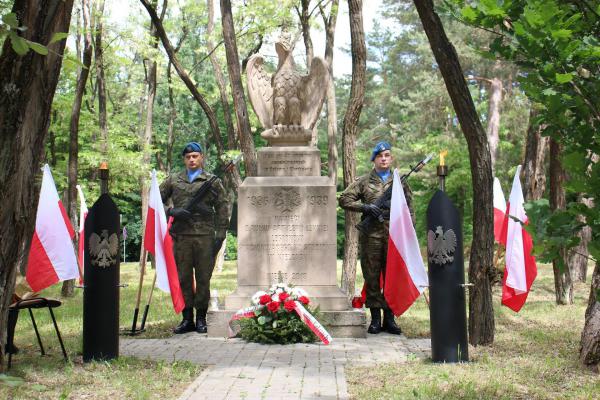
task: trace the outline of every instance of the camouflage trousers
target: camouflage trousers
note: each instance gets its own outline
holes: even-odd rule
[[[380,283],[381,276],[385,277],[385,269],[387,256],[388,240],[387,236],[382,238],[380,237],[371,237],[360,234],[359,244],[361,259],[361,266],[366,288],[366,307],[371,308],[388,308]]]
[[[214,268],[215,262],[215,258],[212,253],[212,249],[214,241],[214,235],[178,235],[174,240],[174,254],[179,276],[179,280],[186,307],[207,310],[210,297],[210,281]],[[194,290],[194,277],[195,279],[195,293]]]

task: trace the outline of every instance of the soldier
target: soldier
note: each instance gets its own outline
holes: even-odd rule
[[[362,270],[366,288],[366,306],[371,310],[371,322],[368,328],[368,333],[377,334],[383,330],[392,334],[401,334],[401,329],[396,323],[392,312],[389,308],[382,292],[383,285],[380,285],[380,277],[385,278],[385,269],[386,263],[389,231],[389,206],[381,208],[373,204],[393,182],[393,175],[391,171],[391,164],[393,160],[390,143],[380,142],[373,148],[371,160],[375,166],[370,173],[360,177],[346,188],[340,197],[339,204],[343,209],[363,213],[363,218],[371,214],[376,220],[368,234],[359,233],[359,245]],[[407,185],[403,185],[408,205],[411,206],[411,192]],[[382,326],[381,319],[381,312],[382,308],[384,316]],[[383,223],[378,220],[381,215],[384,219]]]
[[[172,174],[161,184],[160,189],[163,204],[170,198],[174,206],[168,209],[167,215],[174,217],[171,233],[173,237],[174,254],[185,304],[182,322],[174,329],[174,333],[179,334],[194,331],[201,333],[207,333],[206,316],[210,295],[210,281],[214,268],[215,258],[225,238],[228,221],[229,199],[220,179],[215,180],[207,195],[196,204],[188,205],[191,197],[213,176],[203,169],[204,156],[200,144],[191,141],[183,148],[182,155],[186,169],[178,174]],[[194,326],[194,308],[196,308],[196,322]],[[194,292],[194,276],[196,288]]]

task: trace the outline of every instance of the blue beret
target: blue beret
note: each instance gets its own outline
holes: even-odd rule
[[[202,148],[200,144],[196,142],[190,142],[186,144],[182,152],[182,156],[183,156],[188,153],[194,152],[198,152],[202,153]]]
[[[385,141],[380,141],[382,142],[377,143],[373,149],[371,159],[371,161],[374,161],[375,157],[380,153],[386,150],[391,150],[391,144]]]

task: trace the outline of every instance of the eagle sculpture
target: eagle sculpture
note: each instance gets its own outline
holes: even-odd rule
[[[454,258],[454,251],[456,250],[457,242],[457,238],[455,233],[451,228],[444,233],[441,226],[437,226],[435,233],[429,229],[428,236],[428,253],[433,263],[441,265],[453,262]]]
[[[322,58],[314,57],[311,63],[308,75],[302,75],[296,70],[292,52],[293,48],[290,34],[283,33],[274,46],[278,55],[278,66],[276,71],[272,76],[266,71],[264,59],[261,55],[255,55],[250,58],[247,65],[248,91],[252,106],[261,124],[267,130],[261,135],[272,144],[290,144],[282,142],[294,141],[303,142],[310,138],[310,133],[317,121],[323,102],[329,77],[328,66]]]
[[[102,230],[101,235],[94,233],[90,234],[89,244],[90,260],[93,265],[104,268],[109,266],[115,262],[115,258],[118,252],[119,246],[118,238],[116,234],[108,235],[108,230]]]

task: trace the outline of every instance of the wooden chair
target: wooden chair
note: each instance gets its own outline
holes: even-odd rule
[[[54,326],[62,351],[65,361],[68,361],[68,357],[63,343],[55,317],[52,309],[58,307],[62,304],[61,301],[54,299],[49,299],[41,297],[35,297],[33,298],[19,300],[9,306],[9,312],[17,312],[20,310],[28,309],[30,315],[33,327],[35,331],[42,355],[45,355],[45,351],[41,339],[33,313],[32,309],[46,308],[47,307],[50,313]],[[12,350],[14,347],[13,340],[14,342],[14,331],[9,330],[7,340],[7,348]],[[11,365],[13,351],[10,350],[8,360],[8,369]]]

